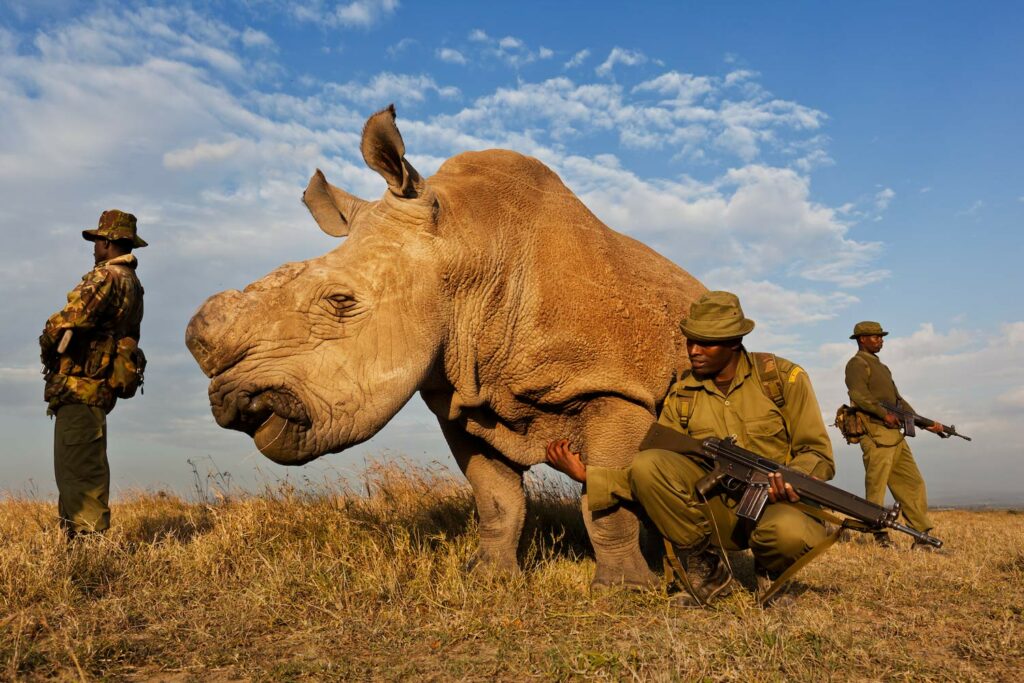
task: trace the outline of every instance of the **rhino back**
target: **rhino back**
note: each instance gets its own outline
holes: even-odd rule
[[[463,284],[455,296],[467,299],[453,308],[459,318],[452,327],[464,338],[454,341],[452,362],[463,367],[471,354],[477,383],[500,393],[506,387],[514,399],[549,405],[564,405],[588,396],[617,393],[652,410],[664,395],[671,377],[687,365],[679,324],[690,303],[706,289],[691,275],[643,244],[606,226],[569,190],[555,173],[536,159],[505,150],[462,153],[446,162],[429,181],[440,203],[439,228],[452,248],[448,256],[455,280]]]

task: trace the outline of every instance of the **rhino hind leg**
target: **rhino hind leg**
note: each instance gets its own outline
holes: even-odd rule
[[[517,558],[517,552],[526,513],[526,498],[523,483],[524,468],[510,463],[483,441],[460,430],[454,425],[442,423],[442,430],[457,462],[471,484],[479,517],[479,550],[470,567],[493,569],[515,573],[520,571]]]

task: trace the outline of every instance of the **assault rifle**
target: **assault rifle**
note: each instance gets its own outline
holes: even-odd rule
[[[886,410],[896,415],[901,421],[904,431],[905,437],[914,437],[916,433],[915,427],[930,428],[935,421],[917,414],[902,407],[900,403],[893,405],[886,402],[880,402],[880,405]],[[943,425],[943,430],[938,435],[942,438],[947,438],[950,436],[956,436],[971,442],[972,439],[957,432],[954,425]]]
[[[859,523],[848,527],[870,533],[892,529],[909,535],[918,542],[941,548],[944,543],[939,539],[899,523],[900,509],[899,502],[887,508],[770,460],[738,446],[732,438],[721,439],[713,437],[698,440],[670,428],[654,424],[639,449],[660,448],[701,458],[712,465],[712,471],[697,483],[697,490],[704,496],[719,483],[730,491],[743,493],[735,511],[738,516],[755,522],[759,521],[769,500],[769,473],[782,472],[785,483],[790,484],[801,498],[843,514]]]

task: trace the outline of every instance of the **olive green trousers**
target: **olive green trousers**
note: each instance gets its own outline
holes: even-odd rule
[[[865,434],[860,441],[865,469],[865,497],[872,502],[880,505],[884,504],[886,488],[891,491],[895,500],[900,503],[903,515],[911,527],[919,531],[929,531],[934,525],[927,513],[927,500],[926,485],[913,457],[911,450],[904,437],[896,445],[886,446],[878,445],[877,441],[869,434]]]
[[[751,549],[758,564],[774,575],[778,575],[827,537],[826,529],[819,520],[786,503],[769,504],[756,525],[737,516],[734,511],[739,499],[731,494],[711,494],[705,507],[696,491],[696,483],[710,471],[691,458],[667,450],[652,449],[639,452],[630,468],[631,492],[663,536],[680,548],[695,547],[709,537],[713,543],[727,550]],[[704,513],[709,512],[711,520]]]
[[[109,528],[110,511],[108,506],[110,477],[107,455],[106,416],[101,408],[79,404],[68,404],[57,408],[54,429],[54,465],[56,482],[59,494],[58,510],[62,526],[71,534],[101,531]]]

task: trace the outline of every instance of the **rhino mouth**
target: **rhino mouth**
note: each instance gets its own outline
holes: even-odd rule
[[[307,430],[312,423],[304,402],[292,391],[286,387],[252,387],[234,391],[222,392],[223,385],[215,381],[210,388],[211,407],[217,422],[222,427],[242,431],[255,439],[272,431],[278,431],[283,427],[282,422],[301,430]]]

